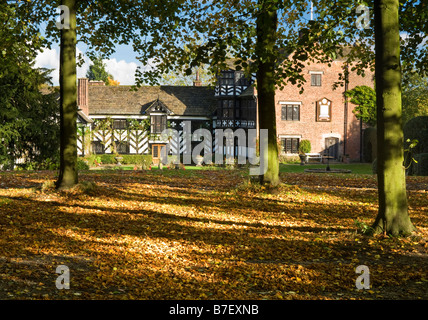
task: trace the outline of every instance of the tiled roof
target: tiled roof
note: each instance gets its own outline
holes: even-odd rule
[[[141,115],[158,99],[175,115],[200,116],[210,117],[216,109],[216,102],[213,88],[193,86],[144,86],[137,89],[137,91],[133,91],[131,86],[97,86],[89,85],[89,115]]]

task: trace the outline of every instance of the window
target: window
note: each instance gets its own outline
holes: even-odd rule
[[[234,106],[234,100],[222,100],[220,101],[221,107],[221,117],[224,118],[233,118]]]
[[[127,128],[127,120],[114,120],[113,123],[113,129],[118,129],[122,130]]]
[[[219,85],[234,85],[235,80],[235,76],[233,71],[226,71],[222,72],[219,78]]]
[[[298,154],[299,144],[300,139],[298,138],[281,138],[281,141],[282,153],[291,154]]]
[[[331,120],[331,101],[325,98],[321,100],[316,102],[316,112],[317,112],[316,116],[316,120],[320,122],[330,122]]]
[[[236,71],[235,74],[235,83],[238,85],[244,86],[248,86],[250,85],[250,81],[249,79],[245,77],[244,72],[240,72]]]
[[[311,86],[321,86],[321,80],[322,74],[318,73],[314,73],[312,74],[311,75]]]
[[[287,104],[282,106],[281,115],[281,120],[294,121],[300,121],[300,105],[296,104]]]
[[[247,99],[243,99],[245,100],[241,100],[241,120],[251,120],[255,121],[256,119],[256,110],[255,101],[253,100]]]
[[[92,153],[97,154],[103,154],[105,153],[105,149],[103,143],[102,145],[101,141],[96,141],[92,142]]]
[[[155,115],[151,116],[151,133],[154,134],[158,134],[162,133],[162,131],[166,129],[166,116],[162,115]]]
[[[127,142],[121,141],[115,141],[116,146],[116,150],[118,154],[125,154],[129,153],[129,144]]]

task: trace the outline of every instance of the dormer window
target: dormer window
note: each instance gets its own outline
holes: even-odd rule
[[[166,115],[151,115],[151,133],[154,134],[161,134],[163,130],[165,130],[166,129],[167,119]]]
[[[166,107],[164,103],[158,99],[155,101],[147,108],[145,113],[149,114],[150,116],[150,125],[151,123],[150,130],[151,134],[161,134],[167,127],[167,115],[169,115],[173,113]]]

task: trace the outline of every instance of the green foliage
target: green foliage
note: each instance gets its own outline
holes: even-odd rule
[[[103,154],[99,156],[102,164],[115,164],[118,162],[115,159],[116,155],[114,154]]]
[[[428,116],[420,116],[412,119],[408,121],[405,125],[403,129],[404,135],[404,141],[411,140],[417,140],[418,142],[413,151],[414,154],[423,153],[428,153]]]
[[[350,102],[356,105],[353,112],[357,118],[362,120],[365,123],[371,126],[376,126],[376,93],[374,89],[368,86],[358,86],[346,92],[345,97],[350,98]]]
[[[414,156],[414,160],[411,166],[409,171],[409,175],[422,176],[428,176],[428,153],[421,153]]]
[[[77,170],[80,171],[89,170],[89,166],[86,160],[82,159],[83,158],[78,158],[77,163]]]
[[[129,164],[133,164],[140,165],[144,167],[149,167],[152,162],[152,156],[150,155],[121,155],[123,158],[124,159],[120,162],[125,165]]]
[[[299,153],[303,154],[310,153],[311,151],[311,144],[309,140],[301,140],[299,144]]]
[[[280,155],[279,158],[279,162],[282,164],[297,164],[301,162],[300,158],[298,156],[294,156]]]
[[[369,234],[373,232],[374,231],[372,227],[369,226],[365,223],[361,221],[357,220],[356,219],[354,223],[360,233],[365,234]]]
[[[88,70],[86,76],[89,80],[93,80],[102,81],[107,85],[109,85],[109,77],[110,79],[114,78],[107,72],[105,63],[102,61],[102,57],[100,56],[96,56],[92,61],[93,64],[90,65]]]
[[[428,77],[422,75],[418,72],[410,72],[403,75],[402,99],[403,109],[403,123],[406,123],[410,120],[416,117],[421,116],[428,116]]]
[[[0,24],[2,28],[0,34],[0,53],[4,53],[1,58],[0,71],[0,163],[10,167],[16,159],[24,158],[28,168],[48,168],[53,165],[44,162],[49,161],[56,162],[58,158],[59,138],[59,128],[58,124],[59,112],[58,104],[56,100],[56,92],[47,90],[47,86],[50,82],[49,71],[44,69],[34,69],[34,63],[37,51],[42,44],[40,34],[32,34],[32,29],[28,27],[18,19],[15,9],[2,3],[0,7]]]

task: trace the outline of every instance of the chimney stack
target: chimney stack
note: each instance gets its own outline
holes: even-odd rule
[[[200,82],[199,74],[199,70],[197,70],[196,73],[196,78],[194,82],[193,81],[194,86],[201,86],[202,84],[201,80]]]
[[[88,87],[89,79],[87,78],[79,78],[78,81],[78,92],[77,103],[78,109],[82,111],[86,116],[89,116],[88,95]]]

